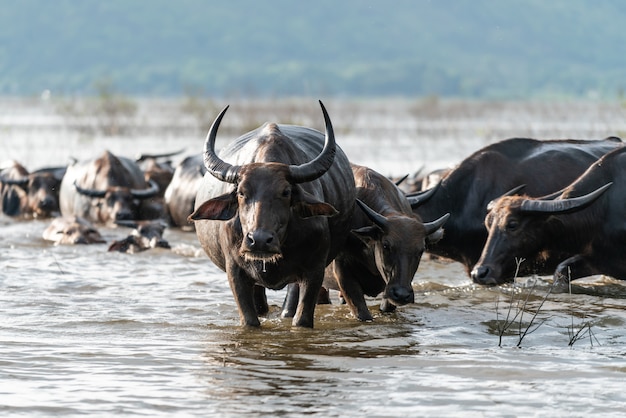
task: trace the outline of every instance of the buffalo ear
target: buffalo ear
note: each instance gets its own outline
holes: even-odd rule
[[[295,195],[298,196],[294,201],[292,206],[293,210],[299,217],[304,218],[319,216],[333,217],[339,213],[333,206],[317,199],[311,194],[302,190]]]
[[[367,245],[372,241],[380,239],[381,234],[382,230],[376,225],[368,226],[352,230],[351,233],[353,234]]]
[[[214,198],[204,202],[188,217],[188,221],[207,220],[228,220],[232,218],[236,215],[238,207],[236,197],[234,191]]]

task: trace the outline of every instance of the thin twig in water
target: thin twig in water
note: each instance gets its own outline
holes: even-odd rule
[[[61,274],[66,274],[66,272],[62,269],[60,264],[54,254],[52,254],[52,256]]]
[[[513,318],[511,320],[510,318],[512,311],[514,299],[514,292],[512,292],[506,317],[503,322],[501,327],[499,319],[499,294],[496,303],[496,321],[498,325],[499,341],[498,346],[501,347],[502,345],[502,339],[504,334],[512,325],[515,321],[519,313],[519,308]],[[514,277],[514,282],[518,275],[521,264],[526,260],[522,258],[516,258],[516,271]]]
[[[519,323],[520,325],[520,333],[518,342],[516,347],[520,347],[523,339],[528,335],[536,331],[545,321],[545,319],[540,322],[533,329],[532,327],[534,323],[537,318],[538,314],[548,297],[551,293],[554,287],[554,281],[549,287],[541,302],[534,313],[528,325],[525,330],[521,332],[522,327],[522,323],[523,313],[525,311],[527,303],[531,293],[533,292],[536,286],[536,280],[528,293],[524,303],[522,307],[522,312]]]
[[[591,327],[590,321],[585,321],[587,315],[584,315],[582,319],[584,321],[578,330],[574,332],[575,328],[574,321],[574,315],[572,310],[571,317],[571,327],[568,327],[568,333],[569,339],[568,346],[572,347],[577,341],[581,340],[587,336],[589,336],[590,346],[593,347],[594,339],[598,345],[600,345],[598,340],[595,335]],[[571,272],[568,267],[568,282],[570,301],[571,305],[572,293],[571,276]]]
[[[499,339],[498,347],[502,347],[502,340],[505,333],[513,324],[518,323],[518,337],[517,348],[521,347],[522,342],[526,336],[536,331],[545,321],[545,319],[538,323],[536,323],[539,313],[545,302],[553,290],[554,282],[550,287],[538,307],[533,314],[528,325],[524,328],[523,321],[524,313],[526,312],[530,297],[533,293],[538,281],[534,281],[532,286],[528,291],[524,297],[523,293],[516,297],[515,291],[512,292],[506,317],[503,322],[499,322],[499,313],[498,308],[499,296],[496,302],[496,320],[498,325]],[[518,277],[521,264],[525,261],[523,258],[516,258],[516,270],[514,280]],[[515,311],[513,314],[513,307],[515,304]]]

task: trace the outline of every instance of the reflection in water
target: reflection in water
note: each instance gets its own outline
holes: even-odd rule
[[[384,320],[375,323],[361,324],[342,319],[340,323],[323,316],[317,323],[321,325],[315,330],[290,329],[288,323],[275,323],[269,326],[266,321],[262,330],[236,329],[219,330],[223,339],[210,345],[204,356],[208,367],[210,395],[220,398],[247,398],[246,405],[231,405],[232,413],[249,411],[249,403],[257,405],[258,413],[287,413],[297,411],[311,413],[329,410],[329,396],[335,397],[339,394],[349,400],[351,396],[344,391],[358,389],[366,392],[374,390],[381,382],[371,381],[370,376],[377,371],[367,364],[370,359],[393,359],[388,366],[404,357],[408,358],[418,355],[417,343],[412,333],[412,327],[396,319]]]

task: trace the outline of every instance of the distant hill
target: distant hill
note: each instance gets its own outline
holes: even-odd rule
[[[57,95],[79,95],[94,94],[97,83],[107,83],[126,95],[167,96],[187,94],[261,96],[328,96],[349,97],[438,95],[443,97],[500,98],[620,97],[626,85],[626,29],[626,2],[617,0],[588,1],[584,0],[430,0],[318,0],[311,2],[292,0],[231,0],[222,2],[199,0],[131,0],[83,1],[71,0],[23,0],[4,3],[0,10],[0,95],[37,95],[46,89]]]

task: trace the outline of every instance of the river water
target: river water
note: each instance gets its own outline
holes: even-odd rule
[[[473,285],[459,264],[425,258],[414,280],[416,303],[384,315],[377,311],[378,299],[369,299],[375,321],[359,324],[332,292],[333,304],[317,307],[315,329],[295,329],[279,316],[284,291],[269,291],[270,313],[259,330],[239,327],[237,310],[225,276],[203,255],[195,234],[168,228],[165,235],[173,249],[156,249],[132,255],[106,252],[106,245],[54,246],[40,238],[48,220],[18,220],[0,217],[0,413],[4,416],[322,416],[326,417],[457,416],[623,416],[626,405],[626,284],[603,276],[576,281],[570,292],[550,293],[550,280],[541,277],[519,278],[515,284],[489,288]],[[339,132],[338,142],[353,160],[394,176],[420,167],[453,164],[487,143],[510,136],[597,138],[626,132],[622,106],[591,103],[560,105],[436,103],[435,110],[423,117],[414,115],[415,104],[400,102],[365,104],[360,107],[331,101],[325,103]],[[187,122],[159,131],[159,122],[149,117],[139,120],[146,128],[113,137],[74,128],[47,103],[33,101],[5,101],[0,107],[0,153],[4,159],[16,159],[31,169],[64,163],[69,157],[92,158],[107,149],[132,157],[140,152],[201,151],[204,137]],[[107,242],[126,236],[127,230],[99,228]],[[165,109],[144,103],[138,113],[161,115]],[[381,108],[394,110],[378,120]]]

